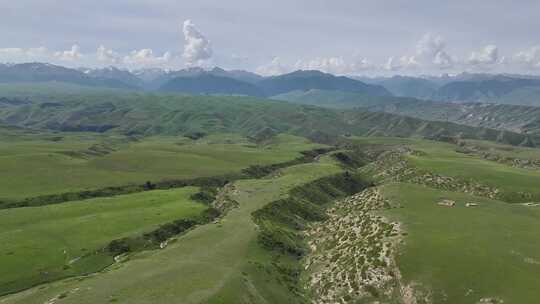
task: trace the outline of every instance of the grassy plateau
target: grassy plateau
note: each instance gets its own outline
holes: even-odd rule
[[[383,213],[391,218],[402,222],[408,234],[398,256],[397,261],[405,282],[409,284],[419,284],[419,288],[431,291],[433,303],[478,303],[481,298],[500,298],[506,303],[535,303],[538,298],[537,286],[540,282],[540,243],[537,239],[537,232],[540,228],[540,208],[534,208],[471,196],[462,193],[446,192],[406,183],[383,185],[383,192],[387,198],[399,203],[402,207]],[[442,199],[456,200],[457,207],[450,208],[436,205]],[[477,207],[464,207],[467,202],[479,203]]]

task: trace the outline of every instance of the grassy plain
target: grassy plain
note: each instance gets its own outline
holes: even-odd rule
[[[107,271],[84,279],[68,279],[4,298],[2,303],[42,303],[62,295],[61,303],[235,303],[253,302],[262,303],[296,303],[297,298],[280,283],[281,275],[272,270],[272,253],[262,248],[257,241],[258,230],[250,214],[272,201],[285,197],[290,189],[322,177],[340,172],[342,168],[330,159],[323,157],[319,162],[299,165],[283,169],[277,177],[254,180],[243,180],[235,182],[236,190],[231,193],[231,197],[239,202],[239,206],[231,211],[218,223],[201,226],[187,233],[163,250],[144,252],[136,255],[130,261],[114,266]]]
[[[457,146],[452,144],[440,142],[418,139],[392,138],[370,138],[366,139],[358,139],[358,143],[366,145],[370,144],[387,145],[403,145],[425,153],[407,156],[412,165],[420,169],[442,175],[468,180],[472,180],[502,190],[504,201],[512,203],[520,203],[532,201],[540,201],[540,171],[513,167],[493,161],[483,159],[478,156],[456,152]],[[535,149],[516,147],[512,147],[512,151],[507,149],[505,153],[519,158],[525,156],[530,157],[540,155]],[[530,193],[533,197],[525,197],[519,193]],[[500,148],[505,146],[492,144]]]
[[[536,233],[540,228],[540,208],[505,203],[500,201],[474,197],[462,193],[446,192],[411,184],[402,183],[385,185],[382,189],[385,196],[401,204],[402,208],[391,209],[383,214],[403,223],[404,227],[408,234],[397,258],[405,283],[418,282],[421,287],[432,291],[433,303],[478,303],[483,298],[496,298],[504,300],[504,303],[535,303],[539,297],[537,287],[540,283],[540,245]],[[437,206],[437,202],[444,198],[455,200],[458,204],[453,208]],[[464,207],[467,202],[479,203],[478,207]]]
[[[163,136],[146,138],[139,141],[131,141],[123,136],[76,133],[42,133],[30,134],[26,133],[15,136],[13,131],[5,131],[0,133],[0,178],[2,185],[0,192],[0,200],[16,200],[35,196],[93,189],[130,184],[142,184],[148,181],[154,182],[171,179],[182,179],[211,176],[237,172],[251,165],[264,165],[292,160],[300,155],[300,151],[313,149],[320,146],[299,137],[282,135],[265,145],[257,146],[238,135],[224,134],[210,136],[195,141],[184,137]],[[96,149],[105,153],[94,153]]]
[[[190,199],[191,195],[197,192],[197,188],[187,187],[171,190],[157,190],[125,195],[37,207],[19,208],[0,210],[0,281],[0,294],[68,276],[96,271],[112,263],[112,256],[95,252],[107,245],[112,240],[129,236],[136,236],[154,229],[161,224],[184,218],[192,218],[200,214],[207,207]]]

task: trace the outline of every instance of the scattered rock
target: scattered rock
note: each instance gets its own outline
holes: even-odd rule
[[[304,262],[304,268],[310,275],[305,287],[314,293],[313,303],[319,304],[328,303],[355,303],[358,299],[371,297],[375,296],[380,299],[388,298],[399,291],[397,282],[399,275],[399,271],[395,265],[394,258],[394,249],[400,238],[400,227],[398,223],[389,221],[380,215],[375,214],[371,211],[391,208],[390,204],[376,188],[371,188],[340,201],[336,202],[335,206],[327,210],[328,219],[323,222],[313,225],[306,233],[308,237],[310,252]]]
[[[452,200],[445,199],[443,200],[438,202],[437,204],[440,206],[450,207],[454,207],[456,204],[456,202]]]
[[[502,299],[490,297],[488,298],[483,298],[479,300],[478,304],[501,304],[505,302]]]

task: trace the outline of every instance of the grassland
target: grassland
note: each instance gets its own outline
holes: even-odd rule
[[[0,139],[6,139],[0,146],[0,177],[3,185],[0,194],[0,200],[16,200],[43,195],[85,190],[130,184],[142,184],[148,181],[156,182],[164,180],[214,176],[239,171],[251,165],[266,165],[291,160],[301,155],[299,152],[316,148],[322,146],[311,143],[305,139],[288,135],[281,135],[264,145],[255,145],[238,135],[227,134],[213,135],[195,141],[184,137],[168,136],[152,137],[135,141],[127,137],[116,135],[103,135],[92,133],[24,133],[4,130],[0,135]]]
[[[540,160],[540,149],[535,148],[517,147],[507,145],[499,144],[487,141],[468,140],[463,142],[467,145],[471,145],[479,148],[480,151],[486,151],[497,154],[502,157],[533,160]]]
[[[43,195],[95,189],[105,187],[177,179],[188,179],[238,172],[251,165],[265,165],[289,161],[301,156],[301,151],[322,147],[305,139],[289,135],[279,135],[261,144],[253,144],[244,137],[233,134],[212,134],[196,140],[179,136],[159,136],[141,139],[111,134],[83,133],[56,133],[6,127],[0,127],[0,138],[3,142],[0,148],[0,177],[3,181],[0,200],[16,200]],[[136,236],[154,229],[161,224],[184,218],[190,218],[207,208],[203,205],[194,203],[188,197],[197,190],[191,187],[167,191],[154,191],[38,207],[9,209],[0,212],[0,243],[7,244],[0,250],[0,294],[10,292],[68,276],[94,272],[110,264],[113,257],[103,253],[96,254],[96,250],[102,248],[114,239],[130,236]]]
[[[418,139],[411,139],[397,138],[393,139],[383,138],[360,139],[356,142],[365,145],[386,145],[390,146],[403,145],[424,153],[406,156],[411,164],[422,170],[446,176],[467,180],[473,180],[498,189],[502,192],[501,199],[511,203],[521,203],[535,201],[540,201],[540,171],[517,168],[507,165],[484,159],[475,155],[469,155],[457,152],[458,147],[452,144]],[[506,150],[506,155],[514,155],[518,157],[537,157],[540,153],[534,149],[517,147],[512,147],[512,150]],[[497,147],[508,147],[506,146],[491,144]]]
[[[475,197],[465,193],[449,192],[406,183],[387,184],[380,187],[381,194],[403,207],[380,212],[387,217],[400,222],[405,232],[397,260],[405,284],[430,292],[433,303],[476,303],[483,298],[497,298],[509,303],[530,303],[535,301],[535,288],[540,282],[536,275],[540,269],[539,243],[534,238],[539,225],[540,209],[515,203],[525,201],[520,192],[531,193],[530,199],[540,201],[540,171],[516,168],[471,154],[459,153],[457,145],[411,138],[351,138],[362,149],[378,145],[386,149],[404,146],[419,152],[404,155],[411,166],[437,174],[484,183],[501,190],[505,195],[498,200]],[[218,222],[200,226],[178,237],[164,249],[135,253],[125,262],[115,264],[96,274],[57,281],[1,298],[0,303],[263,303],[303,303],[304,298],[291,285],[290,278],[297,275],[298,259],[263,246],[261,236],[266,226],[257,226],[254,214],[269,204],[288,197],[293,188],[345,170],[331,156],[325,156],[312,163],[291,166],[260,179],[238,180],[223,191],[239,205]],[[9,185],[30,191],[21,196],[16,190],[2,190],[0,196],[13,199],[61,191],[84,189],[120,184],[215,175],[238,171],[250,165],[283,162],[299,156],[299,151],[322,147],[299,137],[280,135],[257,145],[236,134],[214,134],[195,140],[178,136],[158,136],[139,139],[123,135],[86,133],[38,134],[31,133],[15,137],[12,131],[0,134],[9,139],[6,148],[0,149],[0,162],[13,163],[10,173],[18,178],[18,183]],[[80,259],[76,259],[102,246],[112,239],[139,234],[165,222],[198,214],[205,208],[187,199],[195,188],[182,188],[177,190],[144,192],[136,194],[32,208],[18,208],[0,211],[0,242],[8,242],[12,247],[0,252],[0,278],[7,278],[3,288],[32,284],[97,270],[111,262],[111,256],[93,255]],[[531,157],[538,155],[536,150],[475,142],[510,156]],[[58,182],[44,172],[25,175],[15,170],[22,167],[31,170],[41,164],[63,176]],[[454,208],[437,206],[440,199],[452,199],[458,203]],[[321,193],[312,190],[309,197],[316,201]],[[465,208],[467,202],[479,203],[477,207]],[[284,237],[295,236],[284,228]],[[184,208],[179,202],[193,206]],[[82,175],[72,174],[79,169]]]
[[[144,252],[135,256],[129,261],[114,267],[103,273],[83,279],[70,279],[47,285],[43,288],[35,288],[3,299],[4,303],[42,303],[62,295],[61,303],[168,303],[180,301],[184,303],[239,303],[251,301],[265,303],[295,303],[298,299],[281,283],[282,275],[272,270],[273,254],[261,247],[257,240],[258,230],[250,215],[270,202],[286,197],[288,191],[294,187],[342,171],[340,167],[329,158],[322,158],[319,162],[294,166],[284,169],[276,177],[254,180],[243,180],[235,182],[230,196],[239,203],[238,208],[233,209],[218,223],[201,226],[180,237],[178,241],[159,251]]]
[[[113,257],[98,251],[107,245],[111,240],[129,236],[135,236],[154,229],[163,223],[185,218],[192,218],[200,214],[207,206],[190,200],[190,196],[198,191],[194,186],[170,190],[158,190],[139,193],[38,207],[9,209],[0,211],[0,242],[2,246],[0,253],[0,294],[10,292],[37,284],[68,276],[97,271],[111,263]]]
[[[402,222],[408,234],[397,259],[405,284],[418,284],[416,288],[432,291],[432,303],[478,303],[483,298],[496,298],[508,303],[535,303],[538,298],[537,287],[540,283],[538,273],[540,269],[540,244],[537,240],[537,232],[540,228],[540,209],[526,206],[509,204],[499,201],[470,196],[462,193],[445,192],[411,184],[390,184],[382,187],[383,194],[403,207],[383,212],[386,216]],[[457,201],[457,206],[452,208],[438,206],[437,202],[444,198]],[[464,207],[467,202],[479,203],[478,207]]]

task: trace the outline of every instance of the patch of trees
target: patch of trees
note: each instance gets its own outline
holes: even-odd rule
[[[213,202],[216,197],[218,193],[218,189],[219,188],[215,187],[203,186],[205,187],[201,187],[200,191],[194,194],[190,197],[192,200],[200,202],[204,204],[209,205]]]
[[[88,190],[76,192],[70,192],[58,194],[38,196],[24,199],[20,201],[0,201],[0,209],[24,207],[31,207],[63,203],[73,201],[79,201],[93,198],[108,197],[145,191],[160,189],[169,189],[189,186],[204,187],[222,187],[230,181],[244,177],[240,174],[227,174],[227,175],[178,180],[167,180],[154,183],[149,181],[141,185],[128,185],[113,187],[109,187],[93,190]]]
[[[364,155],[360,152],[356,152],[346,151],[344,152],[338,152],[333,154],[332,156],[345,167],[354,168],[358,168],[363,166],[369,163],[368,157]]]
[[[206,136],[207,134],[203,132],[191,132],[184,135],[184,136],[193,140],[197,140]]]
[[[192,218],[178,220],[168,223],[162,225],[158,228],[154,230],[135,237],[127,237],[111,241],[103,250],[107,254],[113,256],[126,253],[131,253],[146,250],[155,249],[159,247],[161,243],[166,241],[171,238],[186,232],[196,226],[208,223],[213,221],[221,215],[217,209],[211,207],[203,211],[199,216]]]

